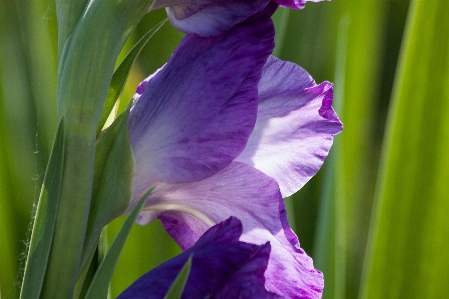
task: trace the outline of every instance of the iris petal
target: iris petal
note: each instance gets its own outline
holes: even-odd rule
[[[270,0],[255,0],[251,1],[241,0],[233,0],[229,1],[223,0],[213,1],[199,1],[192,3],[187,3],[166,8],[168,17],[173,26],[186,33],[194,33],[203,36],[213,36],[227,30],[265,8]]]
[[[264,67],[262,77],[259,83],[259,104],[256,124],[244,151],[234,160],[249,164],[275,179],[279,184],[283,197],[287,197],[299,190],[321,167],[329,151],[333,141],[333,136],[342,131],[342,125],[331,106],[332,102],[332,84],[328,82],[316,85],[313,79],[305,70],[293,63],[285,62],[271,56]]]
[[[143,275],[119,296],[118,299],[153,298],[163,298],[187,259],[192,256],[191,270],[181,298],[259,298],[264,299],[279,298],[275,294],[268,292],[264,287],[264,274],[270,252],[270,247],[269,243],[260,246],[239,241],[239,237],[242,233],[242,225],[238,219],[232,217],[209,229],[198,241],[195,245],[181,254]]]
[[[168,17],[173,26],[186,33],[204,36],[213,36],[230,29],[230,28],[262,10],[271,2],[287,8],[298,9],[303,9],[307,1],[319,2],[325,0],[276,0],[272,1],[268,0],[156,0],[153,9],[157,9],[162,7],[166,7]]]
[[[211,38],[187,35],[165,66],[137,89],[142,94],[131,111],[129,119],[129,132],[134,155],[137,162],[135,178],[136,197],[157,182],[176,183],[200,180],[219,171],[231,163],[243,150],[255,123],[257,108],[257,84],[260,79],[262,67],[274,46],[273,40],[274,30],[270,17],[262,14],[234,27],[225,33]]]
[[[173,209],[162,211],[158,209],[153,209],[151,205],[145,207],[143,214],[148,213],[152,218],[159,217],[167,231],[184,250],[190,248],[211,225],[222,221],[231,216],[236,217],[241,220],[243,227],[242,241],[261,245],[269,241],[272,249],[265,276],[266,280],[265,285],[269,291],[288,298],[302,298],[306,295],[310,298],[319,298],[323,285],[322,273],[314,269],[312,261],[300,247],[296,236],[291,229],[287,220],[284,204],[277,183],[271,178],[260,171],[244,163],[235,162],[215,175],[198,182],[181,184],[167,185],[156,188],[150,199],[154,205],[169,205],[187,207],[182,209]],[[198,217],[195,211],[201,213],[204,217]]]

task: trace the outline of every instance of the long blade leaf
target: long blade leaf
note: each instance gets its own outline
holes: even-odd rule
[[[165,296],[164,295],[164,299],[177,299],[181,298],[183,292],[190,273],[192,260],[192,256],[190,256],[184,265],[175,279],[169,290]]]
[[[113,108],[125,85],[128,76],[132,66],[135,60],[141,51],[147,43],[151,38],[168,19],[165,19],[151,29],[141,38],[127,55],[115,72],[112,78],[110,88],[109,88],[104,108],[101,115],[99,124],[97,128],[97,137],[105,125],[105,124]]]
[[[104,259],[100,265],[90,286],[87,292],[85,299],[90,299],[107,298],[108,288],[116,265],[125,242],[137,217],[147,198],[154,189],[150,189],[142,198],[127,218],[112,244]]]
[[[82,265],[85,263],[87,257],[97,242],[103,227],[115,218],[123,214],[128,206],[131,195],[131,189],[134,161],[128,135],[128,121],[129,109],[127,109],[105,132],[97,143],[96,149],[95,170],[92,202],[83,254]]]
[[[363,298],[446,298],[449,293],[449,285],[447,281],[449,274],[449,212],[447,183],[449,179],[449,157],[447,153],[449,142],[449,34],[449,7],[446,0],[423,1],[415,0],[410,7],[407,29],[402,49],[389,118],[377,193],[377,201],[375,219],[371,230],[370,243],[365,270],[365,276],[362,282]]]
[[[45,275],[53,237],[61,187],[64,156],[64,137],[63,130],[64,124],[63,119],[61,119],[46,172],[42,188],[32,232],[30,248],[29,249],[24,278],[22,286],[21,295],[22,299],[34,298],[39,299]]]

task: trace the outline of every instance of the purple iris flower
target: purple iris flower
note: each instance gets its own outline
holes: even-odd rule
[[[137,221],[143,225],[158,217],[168,232],[184,250],[190,248],[209,228],[231,216],[238,217],[244,226],[241,241],[259,245],[270,242],[271,250],[265,276],[265,289],[280,296],[290,298],[320,298],[323,286],[323,274],[314,269],[312,261],[300,247],[296,236],[288,224],[283,198],[295,192],[319,170],[332,144],[333,136],[341,131],[342,126],[331,106],[332,100],[332,85],[327,82],[317,85],[307,72],[293,63],[283,62],[269,55],[273,48],[274,29],[270,18],[277,5],[269,4],[265,9],[225,32],[210,38],[187,35],[166,65],[141,84],[138,89],[137,102],[131,111],[129,121],[130,138],[136,163],[131,209],[149,188],[155,187]]]
[[[212,36],[220,33],[243,21],[250,16],[264,9],[271,0],[156,0],[152,9],[158,9],[166,6],[167,15],[170,21],[176,28],[186,33],[193,33],[205,36]],[[307,1],[319,2],[324,0],[272,0],[279,5],[295,9],[303,9]]]
[[[267,291],[264,286],[264,275],[270,253],[270,244],[256,245],[238,241],[243,229],[241,223],[237,218],[232,217],[214,226],[205,232],[193,246],[179,255],[143,275],[119,296],[118,299],[135,299],[164,298],[175,278],[189,257],[192,256],[191,270],[181,298],[256,298],[263,299],[280,298],[275,294]]]

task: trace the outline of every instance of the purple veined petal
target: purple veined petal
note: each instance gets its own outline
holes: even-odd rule
[[[235,25],[245,20],[249,17],[264,9],[271,0],[200,0],[186,1],[156,0],[153,9],[157,9],[162,7],[166,7],[168,17],[173,26],[186,33],[192,33],[204,36],[213,36],[221,33],[229,29]]]
[[[263,299],[280,298],[274,294],[267,291],[264,287],[264,274],[268,261],[271,249],[269,243],[260,246],[239,241],[242,231],[242,226],[238,218],[230,217],[230,218],[212,227],[200,238],[196,244],[181,254],[143,275],[117,298],[122,299],[131,299],[163,298],[189,256],[193,256],[190,274],[181,298],[259,298]]]
[[[204,232],[213,225],[233,216],[241,220],[243,227],[243,234],[240,240],[260,245],[269,241],[271,245],[271,252],[268,267],[265,273],[265,285],[268,290],[286,298],[320,298],[323,285],[322,273],[314,269],[312,260],[299,246],[298,239],[289,226],[283,201],[277,183],[271,178],[260,171],[244,163],[234,162],[228,167],[216,174],[201,181],[190,183],[161,186],[154,191],[141,214],[141,224],[158,217],[162,222],[167,231],[184,250],[193,245]]]
[[[221,35],[209,38],[187,35],[166,65],[145,84],[140,86],[138,92],[143,92],[130,114],[129,121],[130,139],[136,162],[135,180],[143,180],[149,183],[147,190],[155,182],[177,183],[199,180],[211,175],[226,167],[243,150],[255,123],[257,108],[257,87],[263,66],[274,46],[274,29],[270,17],[272,12],[267,9]],[[134,192],[136,196],[142,195]]]
[[[284,7],[295,9],[303,9],[305,6],[306,2],[317,2],[326,1],[324,0],[274,0],[274,2],[275,2],[281,6]],[[326,0],[329,1],[331,0]]]
[[[220,33],[243,21],[248,17],[253,15],[267,6],[270,0],[194,0],[190,1],[186,0],[156,0],[152,10],[166,7],[168,17],[173,26],[186,33],[194,33],[203,36],[212,36]],[[307,1],[318,2],[325,0],[273,0],[281,6],[296,9],[302,9]]]
[[[333,143],[333,136],[341,132],[342,125],[332,107],[332,84],[328,82],[316,85],[312,77],[303,69],[293,63],[285,62],[271,56],[264,67],[262,77],[259,83],[259,104],[256,124],[244,151],[234,160],[249,164],[275,179],[278,183],[283,197],[287,197],[299,190],[321,167]]]

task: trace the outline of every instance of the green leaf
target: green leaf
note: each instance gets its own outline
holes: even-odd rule
[[[144,226],[139,225],[134,227],[128,238],[122,253],[111,283],[111,294],[112,298],[116,297],[120,294],[130,285],[141,276],[153,268],[181,253],[182,251],[172,238],[167,234],[160,221],[154,221],[149,224]],[[124,217],[122,216],[108,224],[108,238],[112,241],[124,222]]]
[[[363,292],[361,298],[446,298],[449,293],[449,285],[447,280],[449,276],[449,206],[448,201],[449,161],[448,149],[449,141],[449,30],[449,7],[446,0],[422,1],[414,0],[410,6],[405,36],[401,51],[401,57],[395,80],[394,92],[390,109],[378,185],[374,220],[370,234],[370,240],[362,286]]]
[[[166,23],[167,19],[165,19],[151,29],[136,43],[132,49],[127,55],[115,72],[112,78],[106,100],[100,119],[97,129],[97,136],[99,135],[105,124],[108,118],[125,85],[127,79],[132,66],[135,60],[141,51],[154,34],[158,31],[161,26]]]
[[[91,0],[65,45],[60,58],[57,94],[58,106],[58,117],[64,115],[65,129],[65,164],[54,241],[51,249],[48,270],[51,279],[44,281],[43,296],[47,298],[73,298],[75,285],[81,270],[80,262],[82,258],[86,232],[91,204],[95,162],[95,149],[96,131],[114,71],[117,58],[124,44],[135,27],[152,5],[153,0],[116,1],[112,0]]]
[[[58,209],[62,178],[62,174],[64,162],[64,135],[63,133],[64,123],[63,119],[61,119],[46,172],[40,196],[32,232],[31,243],[29,248],[21,294],[21,299],[39,298],[46,272],[53,236],[55,226],[55,222]]]
[[[86,5],[90,1],[86,0],[73,0],[69,1],[61,0],[55,0],[56,4],[58,24],[58,37],[59,43],[58,48],[60,58],[64,45],[69,37],[73,32],[78,22],[81,17]]]
[[[132,193],[131,188],[134,165],[134,160],[128,134],[128,123],[129,109],[122,113],[104,133],[99,140],[96,147],[95,170],[93,190],[93,195],[90,212],[85,244],[83,254],[82,265],[84,264],[88,255],[97,243],[102,230],[105,225],[115,218],[123,214],[129,205]]]
[[[189,276],[191,268],[192,259],[192,255],[191,255],[186,262],[175,279],[173,283],[167,293],[164,297],[164,299],[177,299],[181,298],[183,292]]]
[[[346,206],[342,195],[344,183],[343,178],[339,173],[344,169],[342,166],[342,135],[334,136],[334,143],[325,163],[322,187],[322,192],[319,212],[318,217],[318,223],[314,259],[316,267],[322,271],[325,276],[325,290],[322,298],[345,299],[346,275],[346,269],[345,265],[346,261],[346,226],[349,222],[345,215]],[[342,19],[339,25],[336,61],[336,69],[333,106],[341,119],[343,116],[345,75],[347,58],[348,36],[349,23],[347,19]]]
[[[336,290],[340,290],[340,298],[358,298],[360,280],[369,227],[369,222],[374,194],[374,183],[378,160],[378,152],[376,146],[376,123],[378,115],[377,111],[381,96],[382,70],[381,64],[385,50],[386,32],[382,30],[387,18],[388,1],[380,0],[378,1],[362,1],[356,6],[353,1],[345,1],[341,3],[344,8],[340,11],[338,27],[347,22],[347,41],[344,71],[340,72],[336,68],[335,85],[336,96],[341,95],[344,101],[341,117],[344,129],[340,137],[341,154],[337,159],[337,166],[336,180],[337,187],[334,199],[337,210],[337,223],[339,248],[340,252],[336,255],[339,268],[336,269],[336,280],[345,284],[344,288],[336,284]],[[330,293],[328,297],[326,287],[322,294],[324,298],[335,298]],[[337,43],[341,43],[342,37],[339,33]],[[337,55],[336,66],[342,62]]]
[[[96,267],[93,271],[92,268],[94,267],[91,262],[95,259],[94,258],[97,251],[97,246],[94,246],[84,262],[83,266],[81,270],[76,284],[73,299],[80,298],[81,295],[86,291],[86,287],[85,285],[91,281],[86,282],[86,277],[89,277],[88,273],[89,274],[96,270]]]
[[[13,0],[0,3],[0,145],[0,252],[0,287],[5,298],[20,298],[20,284],[23,278],[26,255],[24,241],[29,242],[33,220],[30,216],[35,214],[44,175],[58,126],[58,119],[56,119],[56,66],[57,46],[56,41],[57,31],[55,30],[56,18],[53,1],[24,1]]]
[[[137,217],[146,200],[153,190],[155,188],[152,188],[144,195],[140,201],[132,211],[127,218],[121,229],[114,240],[104,259],[100,265],[90,286],[87,292],[85,299],[92,299],[107,298],[108,291],[108,287],[121,252],[121,251],[130,232],[133,224]]]

